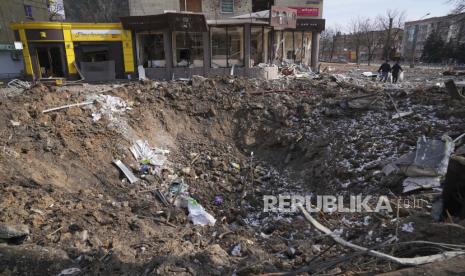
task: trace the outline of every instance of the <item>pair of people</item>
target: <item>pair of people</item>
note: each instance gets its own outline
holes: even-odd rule
[[[394,66],[391,67],[390,63],[389,65],[389,60],[386,60],[381,66],[378,71],[381,75],[381,81],[386,82],[388,78],[390,72],[392,72],[393,79],[393,83],[397,83],[399,78],[400,72],[403,72],[403,70],[399,63],[397,61]]]

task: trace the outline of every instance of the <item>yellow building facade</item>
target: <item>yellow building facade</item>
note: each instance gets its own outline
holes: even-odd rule
[[[131,31],[124,30],[120,23],[84,23],[52,22],[26,22],[24,23],[13,23],[9,26],[15,31],[16,40],[22,43],[25,68],[26,75],[32,79],[51,78],[78,78],[78,68],[88,81],[110,80],[116,78],[125,78],[135,72],[133,44]]]

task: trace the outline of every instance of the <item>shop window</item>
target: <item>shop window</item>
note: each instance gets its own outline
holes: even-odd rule
[[[294,37],[294,33],[289,31],[285,31],[287,32],[284,32],[284,39],[283,43],[284,47],[284,56],[283,61],[290,62],[288,63],[293,63],[295,60]]]
[[[233,13],[234,11],[234,0],[220,0],[221,8],[221,12],[224,13]]]
[[[311,51],[312,33],[310,32],[304,32],[303,37],[303,52],[302,63],[306,65],[310,65],[311,63]]]
[[[211,65],[213,68],[230,67],[234,65],[237,66],[244,66],[244,27],[211,27],[211,46],[212,56]]]
[[[268,56],[268,48],[270,29],[263,27],[252,27],[251,30],[251,66],[256,66],[261,63],[269,63]]]
[[[304,53],[303,36],[303,32],[294,32],[294,36],[295,60],[296,63],[301,63]]]
[[[173,60],[174,66],[181,67],[203,67],[204,63],[203,61],[204,57],[203,50],[203,37],[202,33],[196,32],[173,32],[173,47],[174,51],[173,56]]]
[[[165,55],[164,46],[164,37],[163,33],[153,33],[149,34],[139,34],[138,37],[139,47],[138,51],[139,57],[139,64],[144,66],[146,68],[166,67]]]
[[[28,18],[33,18],[32,7],[31,5],[24,5],[25,16]]]
[[[243,27],[228,27],[227,34],[228,32],[228,44],[229,50],[228,65],[230,66],[234,65],[239,66],[243,66],[244,64],[244,49],[243,45],[244,29]]]

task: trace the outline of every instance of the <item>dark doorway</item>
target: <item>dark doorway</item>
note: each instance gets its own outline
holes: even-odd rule
[[[252,10],[253,12],[257,12],[266,10],[270,10],[271,8],[274,4],[274,0],[253,0],[252,3]]]
[[[64,77],[65,75],[63,64],[61,48],[57,46],[55,47],[36,47],[36,51],[38,70],[38,78],[60,77]]]

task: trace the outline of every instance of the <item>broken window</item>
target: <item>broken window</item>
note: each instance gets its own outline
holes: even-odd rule
[[[284,56],[283,61],[290,62],[288,63],[292,63],[295,61],[294,38],[294,33],[291,31],[285,31],[283,40],[284,39],[283,43],[284,47]]]
[[[221,12],[224,13],[233,13],[234,11],[234,0],[221,0]]]
[[[244,35],[244,28],[242,27],[228,27],[227,31],[228,35],[228,39],[229,55],[228,62],[229,66],[235,65],[238,66],[243,66],[244,64],[244,49],[243,45],[244,45],[243,41]]]
[[[164,67],[166,66],[164,46],[164,35],[160,32],[161,33],[138,34],[138,43],[139,41],[138,53],[139,65],[143,65],[146,68]]]
[[[276,31],[274,34],[274,58],[275,60],[279,60],[281,61],[283,57],[283,32],[281,31]]]
[[[173,64],[178,67],[203,67],[203,37],[202,33],[196,32],[174,32],[173,35]]]
[[[271,6],[275,5],[273,0],[253,0],[252,3],[252,12],[257,12],[271,9]]]
[[[237,66],[244,66],[244,27],[227,27],[211,27],[211,48],[212,54],[211,65],[213,68],[230,67],[234,65]]]
[[[304,48],[303,41],[303,32],[294,32],[294,36],[295,60],[296,63],[301,63],[302,61],[304,51],[303,48]]]
[[[303,32],[295,31],[297,32],[287,31],[275,31],[274,35],[275,39],[275,59],[281,61],[292,63],[302,63],[306,65],[310,65],[311,54],[311,50],[312,32]]]
[[[251,66],[256,66],[261,63],[268,63],[268,44],[270,29],[263,27],[252,27],[251,30]]]
[[[311,55],[312,37],[312,33],[310,32],[304,32],[303,37],[303,50],[302,63],[306,65],[310,65],[311,63]]]

